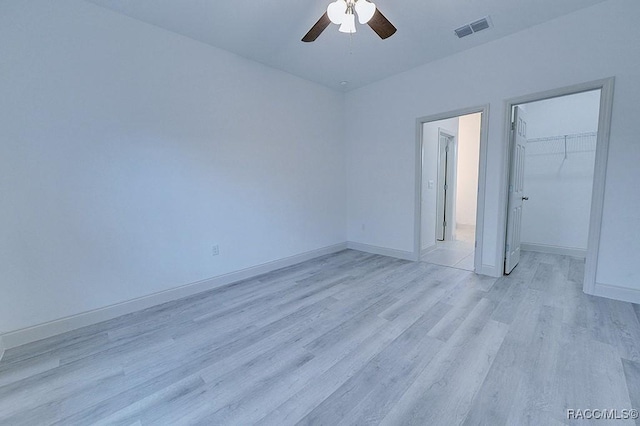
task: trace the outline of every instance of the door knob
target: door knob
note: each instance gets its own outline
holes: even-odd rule
[[[525,197],[522,197],[523,202],[524,201],[529,200],[529,197],[527,196],[523,196]]]

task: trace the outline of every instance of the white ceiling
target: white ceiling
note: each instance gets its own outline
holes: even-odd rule
[[[357,25],[357,33],[352,35],[340,33],[332,23],[313,44],[299,41],[324,12],[331,0],[139,0],[86,0],[131,17],[235,53],[239,55],[338,90],[350,90],[429,62],[502,37],[605,0],[407,0],[401,2],[388,0],[373,0],[382,12],[398,29],[397,34],[383,41],[367,26]],[[462,39],[455,37],[453,29],[489,15],[494,27]]]

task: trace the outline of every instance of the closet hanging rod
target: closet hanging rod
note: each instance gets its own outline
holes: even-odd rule
[[[572,139],[597,137],[597,132],[586,132],[584,133],[578,133],[574,134],[560,135],[548,137],[527,139],[527,143],[546,142],[565,141],[563,140]]]

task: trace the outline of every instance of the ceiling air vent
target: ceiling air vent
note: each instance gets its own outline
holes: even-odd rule
[[[474,33],[490,28],[491,24],[490,23],[489,17],[486,17],[475,21],[471,23],[458,28],[454,30],[459,39],[460,38],[465,37]]]
[[[476,32],[489,28],[489,24],[487,18],[483,18],[470,24],[471,28],[472,28],[473,32]]]
[[[469,25],[465,25],[465,26],[459,28],[455,30],[456,35],[460,38],[473,34],[473,30],[472,29]]]

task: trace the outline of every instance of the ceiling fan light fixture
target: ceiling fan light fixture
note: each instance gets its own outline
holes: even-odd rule
[[[355,20],[355,16],[352,12],[351,14],[346,14],[342,23],[339,28],[339,31],[345,33],[355,33],[356,31]]]
[[[357,0],[355,4],[355,10],[358,16],[358,21],[359,19],[360,24],[367,24],[375,14],[376,8],[375,4],[366,0]]]
[[[346,1],[342,0],[337,0],[334,2],[330,3],[327,9],[327,14],[332,23],[340,25],[346,20],[347,10],[347,5]]]
[[[339,32],[352,34],[356,32],[355,15],[358,14],[358,19],[361,24],[367,24],[382,40],[386,39],[395,34],[396,30],[395,26],[383,15],[374,3],[367,0],[335,0],[328,5],[327,10],[305,35],[301,40],[306,43],[315,41],[322,32],[332,23],[339,25]]]

